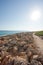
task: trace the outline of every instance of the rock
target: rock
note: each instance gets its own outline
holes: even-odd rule
[[[16,35],[16,40],[19,41],[20,41],[20,37],[19,39]]]
[[[33,55],[31,51],[30,50],[27,54],[27,58],[30,63],[31,59],[31,58]]]
[[[26,52],[20,52],[18,55],[18,56],[27,60],[27,57]]]
[[[35,55],[40,54],[40,53],[37,49],[31,48],[30,49],[30,50],[34,56]]]
[[[10,43],[10,44],[15,45],[16,45],[16,41],[14,40],[13,39]]]
[[[0,56],[0,62],[2,58]]]
[[[31,57],[33,55],[31,51],[30,50],[27,54],[28,57]]]
[[[43,55],[39,55],[37,59],[37,60],[41,62],[42,64],[43,65]]]
[[[1,56],[2,58],[7,55],[8,55],[8,52],[4,51],[1,51]]]
[[[43,39],[43,36],[40,36],[41,39]]]
[[[13,46],[12,52],[15,56],[16,55],[18,54],[18,47],[16,45],[14,48]]]
[[[34,55],[33,54],[32,59],[37,59],[39,55]]]
[[[4,41],[4,38],[2,36],[0,39],[2,41]]]
[[[19,55],[24,56],[26,55],[26,52],[20,52]]]
[[[42,65],[41,62],[34,60],[32,60],[30,64],[31,65]]]
[[[17,56],[14,60],[14,65],[29,65],[29,62],[28,64],[27,60]]]
[[[9,42],[13,41],[11,40],[13,39],[9,39]]]
[[[24,41],[23,41],[19,44],[23,44],[22,45],[27,43]]]
[[[17,51],[18,49],[17,45],[16,47],[15,45],[13,48],[13,51]]]
[[[11,61],[6,64],[7,65],[14,65],[14,60]]]

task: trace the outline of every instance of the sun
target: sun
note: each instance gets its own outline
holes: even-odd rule
[[[31,15],[31,19],[34,21],[38,20],[39,18],[40,20],[41,14],[39,10],[34,10]]]

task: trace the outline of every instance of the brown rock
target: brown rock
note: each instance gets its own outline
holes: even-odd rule
[[[31,65],[42,65],[41,62],[35,61],[37,60],[32,60],[30,64]]]
[[[34,55],[33,54],[32,59],[37,59],[39,55]]]

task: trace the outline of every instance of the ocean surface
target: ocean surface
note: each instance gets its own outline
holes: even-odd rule
[[[0,31],[0,38],[2,36],[11,35],[16,33],[20,33],[22,31]]]

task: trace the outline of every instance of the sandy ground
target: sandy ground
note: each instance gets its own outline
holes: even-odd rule
[[[36,36],[33,32],[34,42],[41,52],[43,55],[43,41],[40,37]]]

